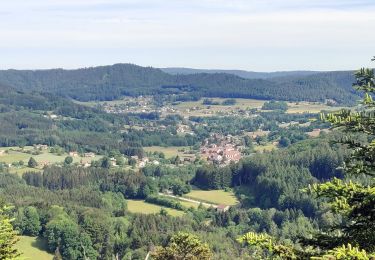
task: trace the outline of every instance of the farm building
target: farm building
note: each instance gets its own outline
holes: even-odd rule
[[[222,204],[220,205],[218,205],[216,209],[218,213],[219,212],[225,212],[229,210],[230,206]]]

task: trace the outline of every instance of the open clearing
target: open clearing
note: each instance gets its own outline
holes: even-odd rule
[[[187,151],[191,149],[188,147],[168,147],[156,146],[152,146],[150,147],[144,147],[143,149],[147,152],[155,152],[155,151],[159,152],[163,152],[166,158],[172,158],[176,156],[177,155],[181,158],[195,157],[194,156],[194,154],[184,154],[183,150]]]
[[[323,110],[331,111],[335,110],[339,110],[343,108],[341,107],[334,107],[326,105],[321,103],[303,102],[300,102],[296,103],[288,103],[288,108],[287,113],[318,113],[322,111]]]
[[[150,214],[155,214],[159,213],[162,207],[158,205],[153,205],[155,204],[148,203],[142,200],[127,200],[127,206],[129,211],[133,213]],[[181,211],[165,207],[163,207],[171,216],[174,216],[178,217],[183,215],[184,213],[185,212]]]
[[[28,160],[29,159],[31,155],[24,153],[16,151],[7,151],[9,152],[2,155],[0,155],[0,162],[9,163],[17,162],[20,161],[24,161],[24,162]]]
[[[249,99],[239,98],[235,98],[236,104],[227,106],[221,105],[223,101],[228,98],[208,98],[214,102],[220,103],[217,105],[204,105],[202,101],[206,98],[201,98],[200,100],[196,101],[181,102],[177,104],[171,106],[178,111],[183,114],[187,116],[209,116],[229,114],[236,114],[235,110],[236,111],[240,110],[253,109],[260,109],[267,100]],[[312,113],[316,114],[324,110],[332,111],[341,109],[341,107],[335,107],[329,106],[325,104],[316,102],[308,102],[302,101],[300,102],[288,102],[288,108],[287,113]],[[113,106],[116,105],[124,104],[128,102],[138,102],[140,99],[129,97],[125,97],[124,99],[102,102],[80,102],[74,101],[77,103],[89,106],[94,106],[100,104],[105,104]]]
[[[233,206],[231,205],[235,205],[239,202],[238,201],[233,192],[227,192],[223,190],[207,190],[209,191],[203,190],[192,190],[191,192],[183,196],[185,197],[194,199],[194,200],[207,202],[220,205],[221,204],[228,205]]]
[[[26,165],[30,157],[33,157],[38,163],[39,164],[49,163],[50,164],[63,162],[67,156],[69,156],[67,153],[60,155],[50,153],[46,150],[47,151],[42,151],[41,154],[37,155],[33,155],[25,152],[9,150],[12,148],[15,149],[14,147],[7,147],[9,148],[3,147],[5,148],[0,148],[0,150],[7,150],[7,153],[0,155],[0,162],[8,163],[9,164],[15,162],[23,161],[25,165]],[[102,156],[98,155],[94,156],[96,157],[80,157],[82,156],[73,157],[73,162],[76,163],[80,163],[81,161],[86,162],[90,162],[94,160],[98,160],[102,158]],[[25,151],[29,150],[31,149],[25,149]]]
[[[173,195],[166,194],[160,193],[159,194],[160,196],[164,196],[168,197],[168,198],[178,202],[184,206],[188,208],[198,208],[201,203],[203,206],[208,208],[210,206],[206,204],[208,203],[203,202],[199,202],[195,200],[194,201],[190,198],[181,197]]]
[[[9,169],[9,172],[12,173],[17,174],[19,177],[23,177],[21,176],[26,172],[39,172],[43,171],[41,169],[31,168],[23,166],[24,167],[13,167]]]
[[[231,109],[244,109],[261,108],[266,101],[264,100],[248,99],[236,98],[236,104],[232,105],[224,106],[226,105],[204,105],[203,103],[203,99],[202,99],[198,101],[182,102],[175,106],[176,107],[182,109],[189,109],[195,107],[205,108],[208,106],[210,106],[211,109],[216,110],[221,110],[230,108]],[[210,98],[211,101],[222,103],[227,98]]]
[[[20,239],[16,245],[16,247],[22,254],[22,259],[39,260],[52,260],[53,258],[53,254],[48,253],[47,250],[47,246],[46,241],[39,238],[26,236],[19,236]]]
[[[223,105],[203,105],[203,99],[198,101],[182,102],[178,104],[173,106],[175,109],[179,110],[182,114],[190,116],[210,116],[223,114],[227,114],[237,110],[243,110],[257,108],[261,108],[266,101],[265,100],[245,99],[238,98],[234,100],[236,100],[236,104],[227,106]],[[223,98],[210,98],[212,101],[221,103],[227,99]]]
[[[256,145],[254,146],[254,150],[257,152],[265,152],[274,150],[278,149],[277,145],[276,145],[272,143],[268,143],[270,144],[260,145]]]
[[[236,98],[236,104],[228,106],[220,105],[202,105],[203,100],[187,102],[182,102],[174,106],[179,111],[192,116],[211,116],[216,115],[222,113],[226,113],[237,110],[254,109],[260,109],[267,100],[246,99]],[[343,107],[334,107],[326,105],[322,103],[310,102],[287,102],[288,106],[287,113],[312,113],[316,114],[324,110],[329,111],[335,110],[339,110]],[[222,98],[210,98],[212,101],[221,103],[226,99]]]
[[[193,202],[178,200],[179,199],[174,199],[177,201],[182,205],[185,207],[189,208],[193,207],[194,208],[198,208],[199,206],[199,204]]]

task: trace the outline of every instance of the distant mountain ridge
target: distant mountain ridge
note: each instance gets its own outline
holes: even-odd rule
[[[171,67],[167,68],[161,68],[161,70],[167,73],[174,75],[182,74],[183,75],[203,73],[207,73],[211,74],[220,73],[232,74],[246,79],[269,79],[277,77],[292,76],[306,76],[315,74],[322,73],[321,71],[287,71],[265,72],[260,72],[241,70],[237,70],[215,69],[198,69],[178,67]]]
[[[109,66],[104,66],[70,70],[59,69],[43,70],[0,70],[0,84],[10,86],[19,91],[29,92],[36,91],[74,99],[82,101],[97,100],[112,100],[127,96],[151,95],[156,96],[160,99],[166,99],[176,101],[197,100],[203,97],[241,98],[268,99],[295,101],[318,101],[323,102],[328,99],[332,99],[341,104],[352,104],[359,98],[351,86],[354,81],[353,72],[348,71],[338,72],[323,72],[306,75],[301,72],[294,72],[288,76],[284,74],[273,74],[280,76],[266,79],[249,79],[228,73],[201,73],[172,75],[160,69],[149,67],[143,67],[132,64],[117,64]]]

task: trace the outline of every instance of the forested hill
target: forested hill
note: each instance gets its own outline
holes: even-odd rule
[[[242,70],[236,70],[214,69],[200,69],[173,67],[168,68],[162,68],[161,70],[167,73],[174,75],[179,75],[177,74],[183,75],[203,73],[211,73],[209,74],[222,73],[231,74],[247,79],[269,79],[278,77],[295,76],[305,76],[319,73],[319,71],[288,71],[266,72],[258,72]]]
[[[324,101],[330,98],[342,104],[354,103],[358,98],[350,87],[354,79],[350,72],[334,72],[300,76],[288,76],[269,79],[245,79],[232,74],[222,73],[204,73],[185,75],[172,75],[164,72],[160,69],[148,67],[142,67],[130,64],[117,64],[110,66],[105,66],[73,70],[54,69],[50,70],[6,70],[0,71],[0,84],[11,86],[22,91],[37,91],[48,92],[82,101],[95,100],[113,100],[125,95],[135,96],[140,95],[172,95],[177,100],[197,99],[203,97],[227,97],[269,99],[297,101]]]

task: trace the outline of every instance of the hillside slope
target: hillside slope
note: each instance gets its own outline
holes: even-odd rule
[[[185,75],[203,73],[211,73],[209,74],[222,73],[231,74],[247,79],[269,79],[277,77],[294,76],[304,76],[321,73],[317,71],[288,71],[266,72],[258,72],[242,70],[237,70],[215,69],[197,69],[189,68],[173,67],[168,68],[161,68],[161,70],[167,73],[174,75]]]
[[[0,84],[10,85],[21,91],[37,91],[46,92],[83,101],[96,100],[111,100],[119,98],[125,95],[133,96],[146,95],[157,95],[161,96],[172,95],[175,100],[197,99],[203,97],[208,97],[272,99],[295,101],[324,101],[330,98],[342,104],[351,104],[358,98],[351,88],[351,83],[354,79],[350,72],[339,72],[321,73],[304,76],[288,76],[269,79],[245,79],[232,74],[224,73],[203,73],[183,75],[173,75],[166,73],[159,69],[128,64],[116,64],[111,66],[105,66],[72,70],[55,69],[49,70],[12,70],[0,71]]]

